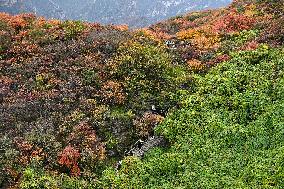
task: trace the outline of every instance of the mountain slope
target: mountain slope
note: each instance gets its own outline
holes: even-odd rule
[[[194,92],[180,91],[179,100],[180,105],[179,109],[175,109],[157,130],[171,141],[171,147],[163,150],[159,149],[153,150],[142,160],[134,156],[125,158],[119,171],[112,169],[106,170],[100,184],[101,188],[125,188],[125,186],[137,188],[256,188],[280,188],[284,187],[283,176],[284,166],[282,161],[283,157],[284,122],[283,117],[284,103],[283,92],[283,86],[284,55],[283,51],[262,49],[251,52],[247,52],[235,55],[231,61],[224,63],[213,69],[204,76],[193,75],[195,87]]]
[[[1,1],[0,2],[0,12],[5,12],[13,14],[17,14],[27,12],[32,12],[41,16],[52,18],[55,18],[62,19],[66,18],[64,11],[57,4],[57,3],[51,0],[46,1],[44,0],[36,0],[38,1],[32,0],[27,0],[23,1],[17,0],[12,1],[8,0],[3,0]]]
[[[203,11],[193,12],[161,22],[144,29],[130,30],[124,25],[108,26],[78,21],[48,20],[31,14],[11,15],[0,12],[0,188],[7,188],[216,188],[283,188],[283,160],[284,122],[283,117],[284,71],[284,23],[282,2],[269,0],[239,0],[225,8]]]
[[[20,1],[12,1],[9,6],[6,0],[2,0],[2,4],[0,1],[0,11],[15,13],[24,12],[32,12],[49,18],[66,19],[73,19],[84,20],[94,22],[98,22],[106,24],[127,24],[133,27],[141,27],[146,26],[160,20],[167,18],[190,11],[211,8],[216,8],[221,6],[225,6],[232,1],[230,0],[221,0],[207,1],[201,0],[197,1],[187,0],[159,0],[155,1],[143,0],[115,0],[117,1],[111,0],[106,1],[104,0],[87,0],[83,2],[76,0],[58,0],[38,1],[34,0]]]
[[[177,104],[170,112],[160,126],[156,127],[156,133],[165,136],[170,142],[170,148],[157,148],[148,153],[143,159],[133,156],[126,157],[123,161],[120,170],[110,168],[106,170],[98,185],[102,188],[126,188],[130,187],[139,188],[284,188],[283,141],[284,137],[283,102],[284,60],[283,37],[283,2],[266,0],[268,1],[236,1],[229,8],[213,11],[196,12],[160,23],[151,27],[148,32],[165,40],[170,49],[178,54],[193,72],[186,86],[176,92]]]

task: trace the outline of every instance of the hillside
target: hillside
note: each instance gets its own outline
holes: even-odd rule
[[[284,188],[284,150],[284,103],[284,28],[283,1],[263,0],[237,0],[225,8],[190,13],[158,23],[147,28],[131,31],[124,25],[108,26],[77,21],[66,21],[50,20],[30,14],[12,15],[0,12],[0,187],[5,188],[156,188]]]
[[[85,20],[91,22],[97,22],[107,24],[127,24],[131,27],[144,27],[164,19],[194,10],[201,10],[211,8],[216,8],[225,6],[229,4],[232,0],[213,0],[209,1],[201,0],[156,0],[154,1],[144,0],[83,0],[85,1],[77,0],[2,0],[0,2],[0,12],[6,12],[15,14],[25,12],[32,12],[39,16],[43,16],[47,18],[67,19],[78,20]]]

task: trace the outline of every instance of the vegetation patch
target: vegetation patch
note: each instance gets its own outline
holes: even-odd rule
[[[131,188],[283,188],[283,184],[284,98],[283,8],[281,1],[259,0],[237,0],[226,8],[196,12],[170,19],[147,28],[130,31],[126,26],[110,26],[74,21],[47,20],[30,14],[11,15],[0,12],[0,188]]]

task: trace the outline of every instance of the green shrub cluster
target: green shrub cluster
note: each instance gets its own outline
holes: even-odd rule
[[[124,45],[118,49],[118,53],[113,60],[110,61],[109,69],[111,69],[112,77],[114,79],[122,82],[125,87],[125,91],[127,94],[129,108],[135,111],[138,110],[149,110],[151,105],[155,105],[161,109],[166,109],[174,105],[170,103],[169,94],[179,87],[186,79],[186,73],[184,68],[179,65],[174,65],[171,55],[162,47],[139,42],[131,42]]]
[[[94,185],[87,181],[82,179],[73,178],[63,174],[59,175],[51,175],[46,173],[42,170],[40,170],[32,168],[28,168],[23,171],[23,175],[21,183],[18,188],[25,189],[75,189],[73,188],[80,189],[89,189],[94,188]]]
[[[280,188],[284,187],[283,176],[284,172],[283,157],[284,122],[283,118],[284,102],[283,89],[284,75],[284,52],[279,50],[268,50],[260,48],[254,51],[237,53],[230,62],[223,63],[210,71],[205,76],[195,75],[192,78],[197,85],[190,91],[180,92],[178,96],[180,104],[180,109],[174,109],[157,131],[165,136],[171,143],[171,148],[163,150],[156,149],[149,153],[145,159],[141,160],[131,157],[124,160],[121,170],[117,173],[111,169],[105,171],[101,183],[103,188],[224,188]],[[248,57],[243,54],[252,55]]]

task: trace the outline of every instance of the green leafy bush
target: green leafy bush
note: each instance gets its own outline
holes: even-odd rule
[[[75,38],[79,36],[86,28],[85,24],[80,21],[66,21],[61,24],[63,25],[61,25],[65,33],[66,38],[69,39]]]
[[[30,168],[24,169],[23,176],[20,186],[21,189],[40,189],[38,188],[45,189],[75,189],[73,188],[79,189],[83,189],[94,188],[94,185],[82,179],[78,179],[67,176],[63,174],[59,176],[51,175],[47,173],[43,170],[41,170]]]
[[[180,66],[172,64],[172,60],[170,56],[163,47],[156,46],[143,43],[132,42],[121,46],[114,60],[110,61],[109,67],[112,73],[112,77],[117,80],[121,80],[125,87],[125,91],[128,97],[129,105],[131,109],[135,110],[140,109],[138,110],[149,109],[153,105],[160,106],[161,109],[165,109],[169,107],[169,93],[179,86],[185,79],[185,70]]]
[[[162,133],[171,143],[171,147],[165,151],[157,150],[153,151],[143,160],[125,158],[122,168],[117,174],[110,169],[106,171],[102,180],[102,186],[118,188],[163,188],[280,188],[284,185],[283,180],[283,157],[284,121],[283,116],[284,104],[282,84],[284,80],[283,70],[284,66],[284,51],[272,50],[260,48],[253,52],[244,52],[235,55],[231,61],[219,65],[204,76],[194,75],[196,86],[191,94],[181,95],[179,100],[180,110],[174,110],[157,130],[158,133]],[[248,53],[254,56],[242,56]]]

